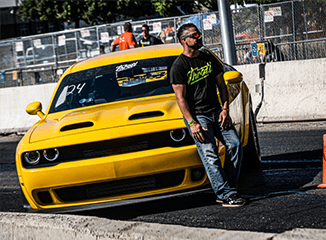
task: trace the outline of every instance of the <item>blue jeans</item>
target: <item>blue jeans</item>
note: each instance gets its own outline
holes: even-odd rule
[[[208,131],[204,131],[205,142],[201,143],[194,139],[200,157],[202,161],[213,189],[218,198],[224,200],[232,194],[237,192],[236,188],[239,176],[243,153],[243,150],[241,142],[237,134],[233,124],[227,129],[222,129],[221,124],[219,121],[220,110],[206,115],[199,115],[193,116],[198,123]],[[218,146],[217,148],[215,137],[222,142],[222,143],[226,148],[226,153],[224,165],[224,168],[222,168],[218,153]],[[192,135],[190,128],[186,120],[184,119],[186,125],[191,135]]]

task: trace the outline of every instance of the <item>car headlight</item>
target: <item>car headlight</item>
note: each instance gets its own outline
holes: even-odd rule
[[[50,161],[54,161],[59,157],[59,153],[58,149],[54,148],[52,149],[48,149],[43,151],[43,155],[46,160]]]
[[[32,165],[35,165],[39,163],[41,156],[40,152],[38,151],[30,151],[32,152],[28,152],[24,154],[24,159],[25,157],[26,162]]]
[[[170,135],[171,139],[175,141],[176,142],[180,142],[184,140],[186,136],[186,131],[183,129],[179,129],[175,130],[171,130],[170,132]]]

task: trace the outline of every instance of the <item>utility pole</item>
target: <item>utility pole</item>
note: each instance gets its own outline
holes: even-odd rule
[[[230,5],[228,0],[217,0],[219,13],[220,22],[221,28],[222,42],[223,46],[224,58],[225,62],[231,65],[235,65],[237,64],[235,47],[235,43],[233,29],[232,21],[231,16]]]

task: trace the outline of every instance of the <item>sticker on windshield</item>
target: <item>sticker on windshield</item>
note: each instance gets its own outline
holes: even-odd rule
[[[68,89],[66,95],[67,96],[71,94],[74,94],[74,92],[77,88],[78,92],[78,94],[81,92],[84,87],[86,83],[81,84],[80,82],[77,86],[73,84],[68,86]]]
[[[116,72],[119,72],[133,68],[137,66],[138,62],[135,62],[131,64],[127,64],[121,65],[116,67]]]

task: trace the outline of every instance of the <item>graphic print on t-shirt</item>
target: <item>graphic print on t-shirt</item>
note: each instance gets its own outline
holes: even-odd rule
[[[119,43],[124,42],[125,42],[125,40],[124,35],[123,37],[121,37],[119,41],[121,42]]]
[[[207,65],[203,66],[204,67],[200,67],[192,68],[191,66],[191,70],[187,73],[188,79],[188,85],[192,85],[201,80],[209,76],[209,75],[212,71],[212,69],[211,62],[207,62]]]

